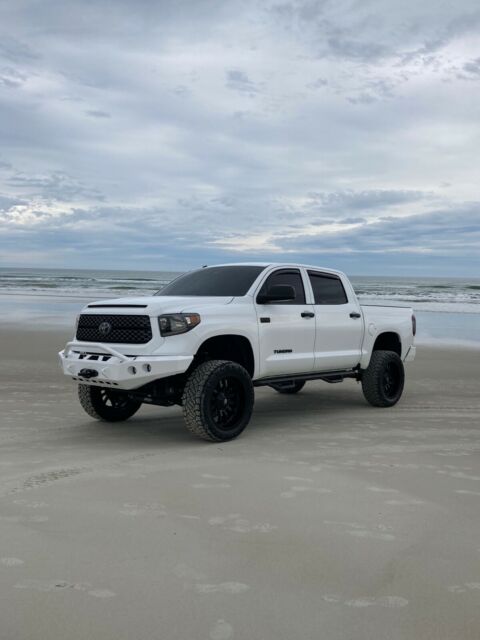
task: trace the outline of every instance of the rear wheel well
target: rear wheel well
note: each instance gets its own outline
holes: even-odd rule
[[[401,357],[402,350],[401,341],[399,335],[393,332],[386,332],[379,335],[376,339],[372,351],[377,351],[381,350],[392,351],[396,353]]]
[[[244,336],[233,334],[225,335],[215,336],[206,340],[199,348],[195,357],[194,362],[196,364],[203,361],[210,360],[229,360],[237,363],[244,367],[252,378],[255,366],[253,350],[250,341]]]

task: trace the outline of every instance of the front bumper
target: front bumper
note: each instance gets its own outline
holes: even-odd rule
[[[63,351],[59,352],[60,363],[64,373],[75,381],[84,384],[106,387],[114,387],[127,390],[138,388],[154,380],[186,372],[194,356],[173,355],[157,356],[126,356],[106,344],[79,342],[74,341],[68,343]],[[93,371],[97,374],[90,377],[84,377],[81,372],[86,370]]]

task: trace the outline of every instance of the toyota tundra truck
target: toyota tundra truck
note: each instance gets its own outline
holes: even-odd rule
[[[164,406],[181,405],[187,429],[197,436],[210,441],[226,441],[237,437],[249,423],[254,403],[254,387],[267,386],[282,394],[297,394],[309,380],[318,380],[334,383],[350,378],[360,382],[365,399],[374,407],[391,407],[399,401],[404,387],[404,362],[414,360],[416,323],[412,308],[360,305],[349,279],[339,271],[306,265],[249,263],[208,266],[182,275],[151,296],[103,300],[88,304],[77,318],[75,337],[59,354],[63,372],[77,384],[80,403],[88,415],[102,421],[123,421],[133,416],[143,403]]]

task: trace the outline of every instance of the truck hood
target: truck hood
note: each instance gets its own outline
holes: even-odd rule
[[[180,296],[142,296],[140,297],[133,297],[103,300],[92,302],[84,308],[83,312],[107,314],[142,314],[153,315],[165,313],[196,312],[200,309],[206,306],[230,304],[234,297]]]

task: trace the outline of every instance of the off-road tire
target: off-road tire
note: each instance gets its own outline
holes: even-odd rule
[[[289,395],[298,393],[304,386],[306,381],[302,380],[294,381],[282,383],[272,384],[271,387],[279,393],[282,394],[287,394]]]
[[[365,398],[372,406],[381,407],[390,407],[396,404],[402,395],[404,386],[405,377],[403,363],[397,353],[390,351],[379,350],[373,352],[371,358],[369,365],[362,375],[362,388]]]
[[[254,402],[254,390],[251,378],[247,371],[239,364],[224,360],[212,360],[200,364],[190,375],[185,386],[182,399],[183,413],[187,428],[195,435],[203,439],[215,442],[228,441],[238,436],[245,428],[250,421]],[[224,396],[226,400],[231,393],[235,396],[232,405],[235,409],[232,414],[230,424],[228,420],[228,413],[224,419],[219,415],[222,411],[227,412],[227,408],[219,407],[217,403],[222,404],[222,383],[224,386]],[[225,420],[225,425],[220,421]]]
[[[78,396],[82,407],[88,415],[98,420],[110,422],[116,422],[126,420],[136,413],[141,406],[141,402],[129,398],[127,392],[119,390],[89,385],[78,384]]]

